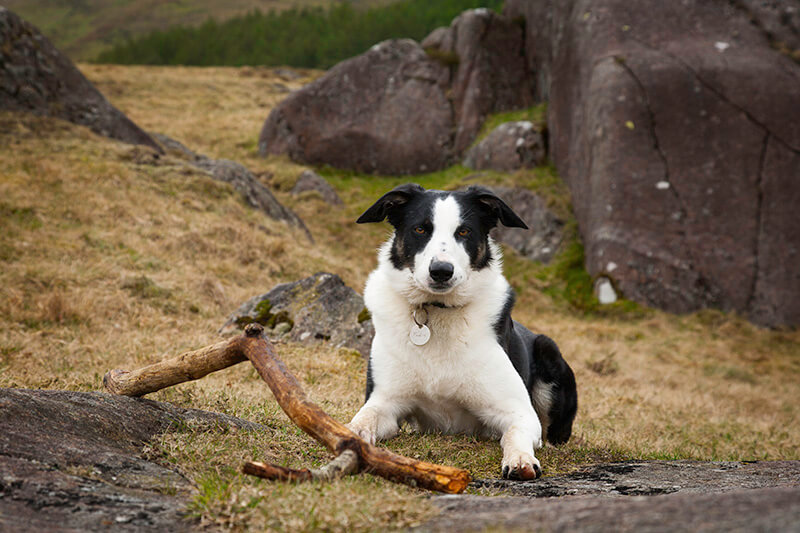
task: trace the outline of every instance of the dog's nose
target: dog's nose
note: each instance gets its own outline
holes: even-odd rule
[[[442,261],[434,260],[429,267],[429,272],[432,279],[437,282],[445,282],[452,278],[454,271],[454,267],[452,263]]]

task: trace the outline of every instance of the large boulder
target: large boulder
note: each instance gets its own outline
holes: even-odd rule
[[[294,160],[311,164],[325,164],[367,172],[394,174],[419,173],[444,167],[452,157],[452,132],[455,128],[451,105],[437,81],[447,72],[447,67],[430,59],[416,42],[407,39],[384,42],[374,46],[366,53],[338,64],[320,78],[292,94],[273,109],[263,127],[259,141],[259,148],[262,155],[286,153]]]
[[[482,9],[466,12],[455,19],[451,27],[434,31],[421,45],[409,39],[382,42],[361,55],[338,64],[322,77],[292,94],[272,110],[261,131],[259,146],[261,154],[287,154],[296,161],[312,164],[326,164],[370,173],[409,174],[438,170],[452,163],[471,143],[488,113],[527,106],[532,103],[532,89],[522,53],[524,43],[522,27],[488,10]]]
[[[573,204],[586,249],[586,266],[591,274],[608,276],[627,298],[675,312],[686,312],[709,306],[744,313],[762,325],[800,324],[800,268],[800,229],[795,211],[800,199],[800,107],[798,101],[800,66],[787,55],[771,47],[769,37],[736,4],[721,1],[665,2],[508,0],[505,14],[526,19],[529,68],[538,74],[537,96],[549,99],[548,118],[550,156],[571,189]],[[797,6],[796,0],[778,3]]]
[[[67,57],[62,54],[36,28],[0,5],[0,109],[30,112],[43,116],[52,116],[85,126],[98,134],[128,143],[147,145],[157,150],[162,150],[151,137],[107,101],[103,95],[88,81]]]
[[[279,284],[266,293],[252,298],[240,306],[227,320],[220,330],[220,334],[231,334],[243,328],[247,323],[257,322],[269,328],[267,334],[271,336],[281,335],[290,340],[309,344],[327,341],[337,347],[346,347],[359,351],[365,358],[369,355],[374,329],[370,316],[364,305],[363,298],[334,274],[322,272],[296,282]]]
[[[113,529],[120,531],[191,531],[197,526],[187,519],[187,504],[194,489],[191,483],[179,473],[149,459],[144,452],[145,446],[160,434],[174,427],[213,429],[217,428],[255,431],[264,430],[262,426],[229,416],[173,406],[148,400],[103,394],[44,390],[0,389],[0,531],[91,531]]]

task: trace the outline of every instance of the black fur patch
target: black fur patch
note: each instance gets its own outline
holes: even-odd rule
[[[425,190],[417,184],[406,184],[398,187],[383,196],[358,219],[358,223],[377,222],[387,219],[395,229],[394,242],[391,250],[390,259],[394,267],[401,270],[405,268],[413,269],[415,256],[426,247],[433,232],[433,221],[434,207],[437,200],[452,196],[459,206],[461,222],[458,229],[465,229],[469,232],[465,236],[453,235],[464,246],[470,258],[470,266],[475,270],[486,268],[492,260],[488,239],[490,230],[496,226],[499,220],[506,226],[528,228],[525,224],[506,204],[487,189],[480,187],[471,187],[463,191],[448,192],[433,190]]]

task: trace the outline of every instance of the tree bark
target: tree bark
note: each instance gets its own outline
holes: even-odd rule
[[[337,459],[319,471],[297,470],[259,463],[247,463],[244,468],[245,473],[276,479],[299,481],[314,479],[332,479],[355,469],[375,474],[393,481],[427,489],[450,493],[462,493],[471,479],[466,470],[411,459],[367,443],[308,399],[296,379],[276,355],[261,326],[254,323],[247,326],[244,335],[130,372],[119,370],[109,371],[104,378],[104,384],[111,393],[133,396],[140,396],[175,384],[200,378],[212,372],[249,359],[275,396],[279,404],[294,423],[337,455]],[[358,458],[355,467],[352,459],[342,456],[348,449]]]

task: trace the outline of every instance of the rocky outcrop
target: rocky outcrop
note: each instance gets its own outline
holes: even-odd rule
[[[243,304],[230,316],[220,330],[220,334],[231,334],[243,328],[247,323],[257,322],[267,327],[267,336],[281,336],[296,342],[313,343],[328,341],[336,347],[344,346],[359,351],[364,357],[368,356],[374,334],[374,328],[361,296],[343,282],[338,275],[327,273],[318,273],[297,282],[280,284],[265,294],[254,297]]]
[[[194,152],[178,141],[165,135],[156,133],[152,135],[161,145],[168,155],[174,155],[185,160],[195,167],[201,169],[217,180],[231,184],[235,190],[239,192],[250,206],[261,211],[271,218],[277,220],[282,221],[303,231],[312,243],[314,238],[300,217],[290,209],[282,205],[266,186],[261,183],[246,167],[235,161],[224,159],[212,159]]]
[[[146,145],[162,151],[152,138],[106,100],[104,96],[87,80],[68,58],[59,52],[35,27],[21,19],[10,11],[0,6],[0,109],[15,111],[31,112],[41,116],[51,116],[89,127],[95,133],[128,143]]]
[[[625,297],[677,313],[709,307],[738,311],[765,325],[800,324],[800,272],[800,229],[794,212],[800,200],[800,108],[797,104],[800,65],[770,46],[770,40],[758,25],[751,24],[746,11],[727,2],[626,2],[622,0],[507,1],[505,15],[526,19],[528,68],[537,73],[537,96],[548,101],[549,155],[569,186],[585,249],[588,272],[609,277]]]
[[[258,431],[266,428],[229,416],[182,408],[154,401],[102,394],[44,390],[0,389],[0,531],[92,531],[112,528],[119,531],[190,531],[197,527],[186,515],[186,505],[193,490],[191,483],[179,473],[149,460],[143,449],[154,437],[173,427],[219,428]]]
[[[454,140],[454,151],[458,155],[470,146],[488,113],[527,107],[533,104],[533,90],[532,79],[527,72],[524,56],[524,35],[522,25],[484,8],[464,12],[454,19],[450,27],[437,29],[422,41],[421,45],[431,57],[450,65],[448,78],[442,80],[442,84],[447,86],[451,95],[457,128]]]
[[[522,54],[523,32],[520,26],[487,10],[473,10],[460,15],[450,28],[438,29],[420,45],[412,40],[392,40],[375,45],[366,53],[338,64],[322,77],[294,93],[272,110],[263,127],[259,141],[260,154],[287,154],[296,161],[312,164],[326,164],[370,173],[399,174],[421,173],[440,169],[452,163],[473,140],[487,113],[530,105],[533,99]]]
[[[509,482],[505,480],[480,480],[473,485],[511,495],[504,498],[473,496],[440,496],[433,499],[443,513],[418,529],[430,531],[529,529],[535,523],[537,531],[553,532],[570,531],[781,531],[800,531],[800,461],[741,463],[698,462],[689,461],[667,462],[656,461],[600,464],[569,474],[542,478],[533,482]]]
[[[492,231],[492,237],[496,240],[505,244],[529,259],[548,263],[558,251],[563,240],[564,221],[558,218],[553,212],[548,209],[544,200],[529,190],[524,188],[492,187],[492,191],[506,202],[522,219],[530,229],[510,228],[500,225]]]
[[[429,59],[420,46],[412,40],[396,40],[377,44],[364,54],[338,64],[320,78],[292,94],[273,109],[263,127],[259,141],[261,155],[287,153],[293,160],[311,164],[326,164],[371,173],[402,174],[423,172],[444,167],[452,159],[452,131],[455,127],[451,106],[438,82],[447,73],[447,67]]]
[[[290,194],[297,196],[312,191],[317,193],[326,203],[337,206],[343,205],[342,201],[334,189],[323,177],[311,170],[304,170],[299,176],[296,183],[290,191]]]
[[[488,169],[502,171],[511,171],[523,168],[531,168],[542,164],[546,159],[546,148],[543,134],[529,121],[505,122],[493,130],[486,138],[482,140],[467,151],[464,161],[464,166],[478,170]]]

